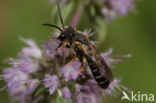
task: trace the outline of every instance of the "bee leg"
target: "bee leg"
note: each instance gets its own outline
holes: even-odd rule
[[[60,43],[56,49],[56,51],[64,44],[62,43]]]
[[[76,57],[72,59],[67,65],[70,65],[74,62],[78,60],[78,58]]]
[[[56,51],[60,48],[66,48],[64,47],[68,46],[66,42],[62,42],[64,43],[60,43],[56,49]]]
[[[60,43],[56,49],[57,54],[58,53],[58,49],[61,48],[65,48],[67,45],[67,43],[65,42],[61,43]]]
[[[80,67],[80,70],[77,72],[78,74],[82,72],[84,69],[86,62],[86,58],[83,57],[83,59],[82,63]]]
[[[65,48],[67,44],[68,43],[64,42],[61,47],[61,48]]]

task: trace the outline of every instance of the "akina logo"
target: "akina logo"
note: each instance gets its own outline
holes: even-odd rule
[[[139,91],[136,93],[133,92],[135,91],[131,91],[129,95],[124,91],[123,92],[123,98],[122,96],[121,101],[128,100],[129,101],[133,101],[131,102],[135,101],[136,103],[136,101],[141,102],[139,101],[153,102],[154,100],[154,94],[150,93],[152,94],[148,94],[142,93]]]

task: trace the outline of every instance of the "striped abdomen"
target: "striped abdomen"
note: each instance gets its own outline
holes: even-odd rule
[[[74,49],[77,54],[78,58],[79,56],[80,61],[84,62],[83,61],[84,56],[85,57],[91,70],[94,77],[97,82],[101,88],[106,89],[113,80],[113,77],[111,72],[102,56],[97,52],[94,45],[93,46],[91,42],[89,42],[89,41],[86,37],[84,40],[84,36],[83,39],[77,38],[78,43],[75,46],[74,44]],[[87,42],[84,42],[85,39],[86,39]],[[80,37],[79,35],[78,37]]]
[[[98,59],[96,61],[94,60],[89,56],[87,56],[87,58],[88,64],[90,68],[95,79],[101,88],[106,89],[109,85],[110,84],[112,77],[112,74],[110,73],[106,74],[106,73],[110,71],[107,70],[109,70],[108,66],[102,63],[100,63]],[[110,75],[111,74],[111,78],[108,78],[109,76],[106,75]]]

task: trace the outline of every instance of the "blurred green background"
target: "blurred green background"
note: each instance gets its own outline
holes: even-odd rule
[[[127,15],[126,17],[119,18],[112,22],[113,23],[108,23],[106,28],[107,30],[106,37],[104,42],[101,46],[103,51],[111,47],[115,50],[114,54],[128,54],[128,53],[132,54],[132,58],[128,59],[124,59],[124,63],[117,65],[113,65],[117,68],[113,70],[114,76],[123,78],[122,84],[137,93],[139,91],[142,93],[151,93],[156,94],[156,81],[155,83],[156,75],[156,10],[156,0],[141,0],[136,3],[136,11]],[[54,21],[51,19],[52,9],[52,4],[47,0],[4,0],[0,2],[0,69],[6,66],[3,62],[4,59],[8,57],[16,57],[18,53],[25,44],[18,40],[18,37],[33,38],[40,46],[44,41],[49,40],[47,36],[51,35],[52,29],[43,27],[41,24],[46,23],[51,23]],[[9,103],[8,97],[9,98],[6,91],[2,91],[0,94],[0,103]],[[120,96],[118,99],[113,98],[105,99],[109,103],[120,103]],[[79,26],[82,30],[86,27],[81,28],[80,26],[84,24],[79,24]],[[0,82],[0,86],[2,87],[2,82]]]

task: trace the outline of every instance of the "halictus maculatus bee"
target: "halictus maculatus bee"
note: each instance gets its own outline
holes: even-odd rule
[[[61,42],[57,49],[61,47],[67,47],[73,49],[76,55],[71,62],[78,60],[80,60],[82,64],[79,72],[83,71],[84,67],[87,61],[90,68],[95,79],[101,88],[106,89],[113,80],[113,76],[111,71],[110,69],[103,58],[97,51],[95,47],[88,38],[88,37],[81,32],[78,31],[73,28],[74,27],[69,26],[65,27],[62,18],[60,8],[59,4],[58,3],[58,8],[60,21],[62,25],[62,28],[59,27],[55,25],[51,24],[42,24],[44,25],[53,27],[58,29],[59,31],[60,29],[60,35],[56,38],[61,41]]]

